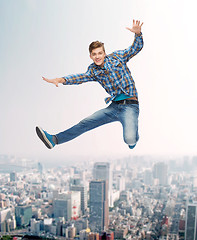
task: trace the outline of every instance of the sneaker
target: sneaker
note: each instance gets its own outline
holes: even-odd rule
[[[133,145],[128,145],[130,149],[133,149],[136,145],[137,144]]]
[[[41,128],[40,127],[36,127],[36,132],[38,136],[41,140],[46,146],[47,148],[52,149],[55,145],[54,141],[53,140],[53,135],[48,134],[48,133]]]

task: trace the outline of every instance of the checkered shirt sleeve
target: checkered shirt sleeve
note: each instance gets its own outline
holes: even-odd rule
[[[81,83],[92,81],[96,81],[96,80],[93,74],[92,70],[91,65],[87,68],[89,69],[84,73],[77,74],[73,74],[66,76],[62,77],[66,80],[65,81],[63,84],[64,85],[83,84]]]
[[[124,50],[119,50],[112,53],[122,59],[125,63],[127,62],[140,51],[143,47],[143,40],[142,33],[138,34],[135,34],[135,38],[133,44],[131,46]]]

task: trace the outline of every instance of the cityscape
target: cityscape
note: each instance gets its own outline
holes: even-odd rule
[[[81,240],[118,239],[137,240],[141,239],[184,240],[197,240],[197,156],[164,157],[160,156],[131,156],[114,159],[87,159],[71,161],[56,167],[56,160],[53,161],[53,165],[40,161],[8,155],[0,155],[0,239],[77,239]]]

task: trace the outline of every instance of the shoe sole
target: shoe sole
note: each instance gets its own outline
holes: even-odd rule
[[[53,146],[47,138],[45,134],[41,128],[40,127],[36,127],[36,132],[38,136],[41,140],[46,146],[47,148],[52,149],[53,147]]]

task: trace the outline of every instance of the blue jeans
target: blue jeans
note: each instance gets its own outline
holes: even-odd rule
[[[59,144],[69,141],[88,131],[105,124],[113,122],[118,121],[122,124],[123,130],[123,136],[125,143],[129,145],[130,148],[136,147],[135,146],[139,138],[138,131],[138,123],[139,109],[139,105],[137,104],[119,104],[112,102],[109,106],[96,112],[90,116],[84,119],[77,124],[70,128],[64,131],[57,134],[56,135],[58,143]]]

